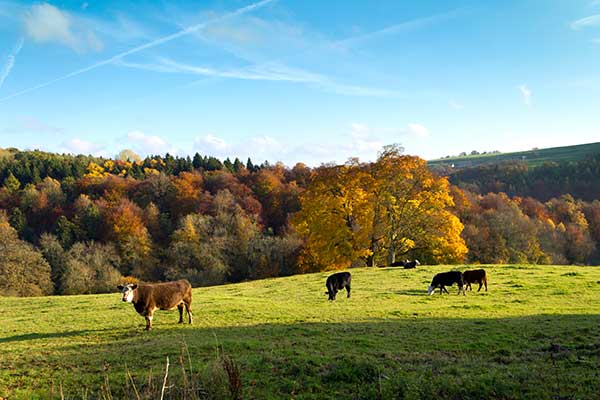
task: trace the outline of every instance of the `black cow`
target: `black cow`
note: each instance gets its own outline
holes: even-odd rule
[[[458,294],[462,292],[465,296],[464,283],[462,273],[459,271],[450,271],[436,274],[433,278],[431,283],[428,289],[428,294],[431,295],[433,294],[435,289],[439,287],[441,295],[443,290],[447,293],[450,293],[446,290],[445,286],[451,286],[455,283],[459,284],[458,285]]]
[[[410,261],[406,260],[404,263],[404,269],[411,269],[416,268],[416,266],[420,265],[420,263],[419,261],[415,259],[416,260]]]
[[[347,293],[347,297],[350,298],[351,288],[351,274],[348,272],[340,272],[332,275],[327,278],[326,282],[327,292],[324,293],[329,295],[328,300],[335,300],[337,292],[346,287]]]
[[[480,291],[483,285],[485,285],[485,289],[487,292],[487,275],[485,269],[480,269],[476,270],[468,270],[463,272],[463,277],[464,283],[466,288],[472,290],[471,283],[479,283],[478,293]]]
[[[397,267],[401,266],[404,267],[406,261],[396,261],[392,263],[388,266],[391,267]]]

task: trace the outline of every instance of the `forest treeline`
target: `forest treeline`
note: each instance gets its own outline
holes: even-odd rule
[[[494,164],[486,164],[464,168],[453,169],[447,165],[434,166],[437,173],[449,176],[451,183],[469,191],[480,194],[505,192],[508,196],[531,197],[541,201],[547,201],[565,194],[570,194],[575,198],[590,201],[600,199],[600,153],[578,161],[562,162],[547,162],[541,165],[532,167],[525,161],[505,161]]]
[[[314,169],[300,163],[291,168],[278,164],[222,160],[197,154],[193,157],[154,156],[141,159],[129,151],[114,159],[54,154],[36,151],[0,150],[0,295],[24,295],[95,293],[111,291],[121,281],[153,281],[188,278],[195,287],[355,266],[384,266],[397,259],[416,258],[426,263],[508,263],[597,264],[600,260],[600,200],[588,190],[584,200],[566,192],[536,191],[553,196],[542,200],[509,190],[485,190],[496,171],[482,171],[468,184],[453,185],[443,174],[432,172],[421,158],[403,155],[399,146],[386,146],[375,163],[363,163],[353,159],[342,165],[323,165]],[[533,169],[529,175],[521,173],[519,178],[537,182],[541,176]],[[554,165],[556,177],[561,171],[582,171],[572,166]],[[598,158],[584,161],[591,172],[598,166]],[[599,174],[589,180],[597,191]],[[571,183],[585,176],[585,172],[572,175]]]

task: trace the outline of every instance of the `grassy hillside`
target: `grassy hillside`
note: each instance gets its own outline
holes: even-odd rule
[[[195,325],[177,325],[177,311],[155,313],[154,331],[143,332],[144,321],[129,304],[121,303],[119,294],[34,298],[0,298],[0,396],[13,399],[60,398],[61,387],[65,398],[105,397],[109,386],[112,398],[136,398],[132,382],[141,393],[151,375],[161,382],[167,355],[170,359],[169,386],[191,385],[182,375],[182,366],[196,374],[203,395],[222,398],[227,383],[217,361],[224,353],[236,362],[240,369],[243,398],[327,399],[342,398],[517,398],[546,399],[595,398],[600,391],[600,267],[519,266],[486,266],[490,276],[490,291],[457,296],[455,286],[448,295],[426,296],[426,289],[433,274],[451,268],[447,266],[421,267],[415,270],[391,269],[353,269],[353,294],[348,300],[342,292],[334,303],[326,300],[324,283],[327,272],[194,290]]]
[[[428,161],[428,165],[433,166],[452,165],[456,168],[460,168],[474,166],[484,164],[492,164],[504,161],[526,161],[531,166],[535,166],[540,165],[546,162],[553,162],[576,161],[583,159],[587,156],[600,153],[600,142],[594,143],[542,149],[518,152],[494,154],[478,155],[441,159],[437,159]]]

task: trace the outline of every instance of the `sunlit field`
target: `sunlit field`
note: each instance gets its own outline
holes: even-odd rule
[[[153,331],[144,331],[144,320],[116,294],[32,298],[0,298],[0,396],[15,399],[52,398],[137,398],[151,385],[162,386],[167,356],[170,360],[166,397],[177,398],[175,387],[195,386],[197,397],[332,399],[337,398],[380,399],[403,398],[487,398],[572,399],[596,398],[600,392],[600,267],[510,265],[506,266],[484,266],[490,275],[489,292],[467,292],[466,296],[458,295],[456,286],[449,288],[450,295],[427,295],[427,286],[435,273],[455,268],[450,266],[422,266],[413,271],[393,268],[351,270],[353,290],[351,299],[341,291],[335,302],[327,302],[324,283],[328,272],[194,289],[195,324],[177,324],[177,311],[156,312]],[[242,393],[231,394],[219,360],[230,359],[238,367]]]

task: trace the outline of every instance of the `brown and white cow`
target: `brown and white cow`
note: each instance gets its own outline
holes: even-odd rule
[[[183,323],[183,309],[185,305],[189,320],[190,325],[193,321],[191,305],[192,299],[192,286],[187,280],[183,279],[178,281],[150,284],[138,284],[119,285],[118,288],[122,293],[122,301],[125,302],[133,303],[135,310],[141,315],[145,317],[146,323],[146,330],[151,330],[153,315],[156,310],[171,310],[177,307],[179,311],[179,323]]]

